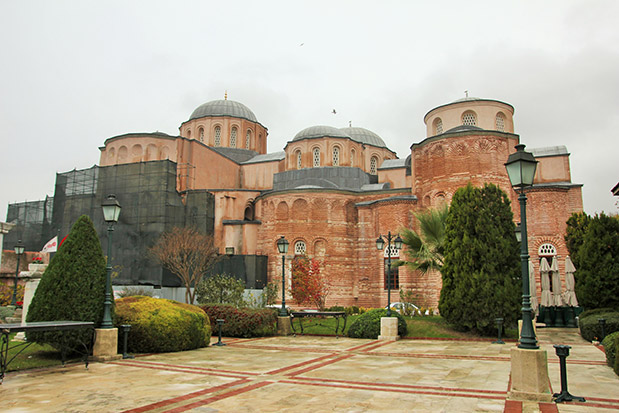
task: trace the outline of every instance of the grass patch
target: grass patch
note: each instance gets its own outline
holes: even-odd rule
[[[473,333],[457,331],[440,316],[415,316],[413,317],[405,317],[407,322],[408,332],[406,337],[413,338],[454,338],[475,339],[482,338],[495,339],[497,336],[482,337]],[[336,320],[333,318],[324,318],[312,317],[308,318],[294,319],[293,323],[297,333],[300,334],[299,321],[301,321],[303,326],[303,331],[305,334],[328,335],[335,335]],[[517,338],[517,329],[507,329],[501,338]],[[360,315],[353,315],[347,317],[345,330],[343,335],[346,335],[349,327]],[[340,330],[342,326],[343,322],[340,318]]]
[[[10,334],[10,348],[8,352],[8,360],[13,359],[7,367],[7,371],[15,371],[53,366],[62,365],[61,357],[61,353],[50,345],[44,344],[33,343],[26,347],[24,342],[12,340],[15,334]],[[74,361],[71,359],[66,362]]]

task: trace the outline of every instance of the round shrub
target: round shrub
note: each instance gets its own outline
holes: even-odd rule
[[[617,350],[616,343],[619,338],[619,330],[606,336],[601,343],[603,345],[605,353],[608,366],[613,367],[615,363],[616,352]]]
[[[598,320],[602,318],[606,320],[605,331],[606,335],[619,330],[619,311],[610,309],[607,311],[599,311],[583,312],[579,317],[579,327],[581,335],[586,341],[599,340],[602,336],[602,331]]]
[[[116,300],[116,318],[115,323],[117,327],[124,324],[131,324],[131,329],[128,336],[128,351],[137,353],[166,352],[189,350],[207,346],[210,342],[211,328],[208,316],[199,307],[166,299],[160,299],[143,296],[132,296]]]
[[[228,337],[255,337],[270,336],[276,334],[277,313],[277,309],[267,308],[258,309],[240,308],[231,305],[221,304],[208,304],[200,307],[210,317],[212,330],[218,335],[218,327],[216,323],[216,319],[221,319],[226,320],[222,326],[222,335]]]
[[[361,315],[353,322],[348,331],[348,336],[352,338],[362,338],[377,339],[380,334],[380,329],[381,317],[386,317],[386,309],[374,309],[366,312]],[[398,334],[403,337],[407,334],[407,325],[403,316],[393,310],[390,315],[398,317]]]

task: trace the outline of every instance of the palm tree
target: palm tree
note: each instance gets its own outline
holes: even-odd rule
[[[404,265],[414,270],[418,270],[424,275],[433,270],[440,271],[443,265],[444,256],[445,228],[445,223],[448,212],[448,206],[445,204],[436,209],[431,209],[415,214],[420,226],[420,232],[405,228],[399,231],[405,247],[404,251],[405,258],[399,260],[392,264],[394,266],[400,266]]]

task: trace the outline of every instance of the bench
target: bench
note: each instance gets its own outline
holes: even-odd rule
[[[341,318],[345,319],[343,325],[340,331],[343,334],[346,324],[346,314],[345,312],[305,311],[299,312],[291,312],[291,326],[294,334],[296,337],[296,331],[294,325],[294,320],[295,318],[299,319],[299,324],[302,335],[303,333],[303,326],[301,320],[302,318],[311,317],[332,317],[336,319],[336,325],[335,330],[336,334],[336,338],[339,338],[338,334],[339,324],[339,319]]]
[[[21,342],[10,347],[10,334],[20,332],[41,331],[62,331],[80,329],[90,329],[94,332],[94,322],[72,321],[45,321],[43,322],[19,323],[0,324],[0,384],[2,384],[6,370],[10,362],[18,355],[31,345],[34,342]],[[93,339],[88,343],[80,343],[85,348],[85,355],[84,360],[87,369],[88,367],[88,358],[92,345]],[[10,360],[8,356],[9,349],[21,348]],[[65,365],[65,356],[68,349],[61,349],[62,364]]]

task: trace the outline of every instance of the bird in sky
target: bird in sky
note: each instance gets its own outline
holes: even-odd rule
[[[333,109],[332,112],[332,114],[336,115],[335,114],[337,113],[335,109]]]

